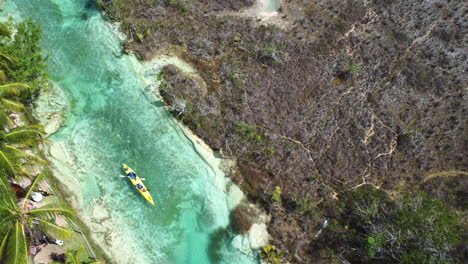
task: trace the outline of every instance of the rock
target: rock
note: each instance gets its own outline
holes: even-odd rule
[[[31,179],[27,177],[21,177],[19,180],[19,184],[22,188],[26,188],[30,186],[32,183]]]
[[[101,223],[110,219],[110,214],[107,208],[100,200],[96,200],[92,206],[92,221],[97,223]]]
[[[267,226],[264,222],[260,224],[253,224],[250,229],[248,233],[250,242],[252,248],[259,248],[268,244],[269,239],[269,235],[267,230]]]
[[[32,192],[31,195],[32,200],[36,202],[40,202],[43,198],[42,194],[37,192]]]

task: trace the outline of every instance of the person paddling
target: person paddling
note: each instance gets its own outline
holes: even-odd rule
[[[136,188],[142,191],[142,192],[146,192],[147,190],[146,189],[142,184],[138,183],[136,186]]]
[[[129,175],[132,180],[135,180],[136,178],[136,174],[132,172],[130,172]]]

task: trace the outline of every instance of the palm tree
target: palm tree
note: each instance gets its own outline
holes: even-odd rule
[[[28,264],[28,244],[26,230],[31,235],[33,230],[37,228],[48,234],[58,238],[65,238],[71,235],[70,231],[63,227],[59,226],[52,221],[51,219],[60,215],[69,216],[73,215],[71,211],[63,208],[57,204],[50,204],[37,209],[27,210],[27,200],[31,194],[32,190],[36,187],[41,180],[43,176],[39,175],[34,180],[28,190],[23,202],[18,205],[15,195],[11,189],[8,182],[4,176],[0,176],[0,237],[2,237],[0,244],[0,260],[4,259],[6,264]]]
[[[14,124],[10,117],[8,113],[13,112],[22,112],[26,110],[25,106],[21,103],[10,98],[12,97],[19,96],[21,93],[23,91],[30,88],[30,86],[25,84],[19,83],[10,83],[6,84],[0,85],[0,129],[13,126]]]
[[[0,23],[0,36],[9,37],[12,35],[12,31],[11,30],[8,26],[8,25],[4,23]]]
[[[43,126],[37,125],[18,127],[5,134],[4,131],[8,131],[14,124],[13,120],[10,117],[9,113],[14,112],[22,112],[26,110],[25,106],[21,103],[12,99],[10,99],[20,95],[22,91],[29,89],[31,86],[20,83],[9,83],[7,84],[0,85],[0,166],[1,170],[0,173],[4,172],[9,176],[17,178],[19,174],[23,173],[22,166],[21,167],[22,161],[33,161],[41,163],[45,163],[45,161],[32,154],[31,154],[19,149],[21,147],[30,147],[36,145],[41,138],[41,134],[45,134]],[[4,55],[0,51],[0,58],[9,58],[8,56]]]
[[[4,171],[0,171],[0,173],[4,173],[8,176],[16,178],[21,174],[25,174],[24,167],[25,163],[38,164],[36,163],[46,164],[46,161],[21,149],[23,147],[31,147],[37,145],[40,141],[45,133],[43,125],[31,125],[27,126],[23,126],[15,128],[7,133],[2,133],[0,130],[0,167]]]
[[[3,83],[9,80],[8,79],[7,72],[14,70],[18,67],[18,59],[0,50],[0,128],[3,128],[7,126],[12,126],[13,124],[7,113],[12,111],[17,112],[21,112],[25,110],[24,105],[16,101],[10,98],[19,96],[22,92],[26,90],[31,89],[31,86],[21,83]],[[0,41],[6,38],[10,39],[12,33],[10,28],[4,23],[0,23]]]
[[[9,71],[17,67],[18,66],[18,62],[16,58],[12,57],[5,53],[0,51],[0,81],[5,81],[8,79],[6,74],[5,71]]]
[[[0,51],[0,81],[4,81],[7,79],[5,71],[7,71],[11,70],[12,65],[13,67],[17,65],[17,60],[14,58],[5,53]],[[12,32],[10,28],[7,24],[3,23],[0,23],[0,39],[1,43],[0,44],[3,44],[3,40],[10,41],[11,41],[11,38]]]

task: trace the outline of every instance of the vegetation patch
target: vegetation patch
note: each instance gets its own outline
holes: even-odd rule
[[[281,263],[284,256],[284,253],[282,252],[273,245],[267,245],[263,247],[262,248],[261,256],[263,260],[264,260],[268,263],[272,264],[276,264]]]
[[[453,258],[456,247],[462,243],[462,235],[467,229],[463,227],[460,214],[450,208],[440,200],[428,197],[426,193],[420,191],[410,192],[403,192],[392,198],[385,192],[369,186],[364,186],[354,191],[350,192],[343,195],[341,204],[333,209],[336,217],[327,233],[323,239],[332,241],[327,244],[336,243],[334,247],[340,251],[343,256],[352,261],[359,261],[363,263],[374,263],[378,261],[382,263],[455,263],[457,260]]]

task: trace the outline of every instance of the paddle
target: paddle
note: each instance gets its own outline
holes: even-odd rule
[[[124,178],[129,177],[124,175],[119,175],[119,177]],[[144,181],[147,179],[143,178],[140,177],[141,180]]]

